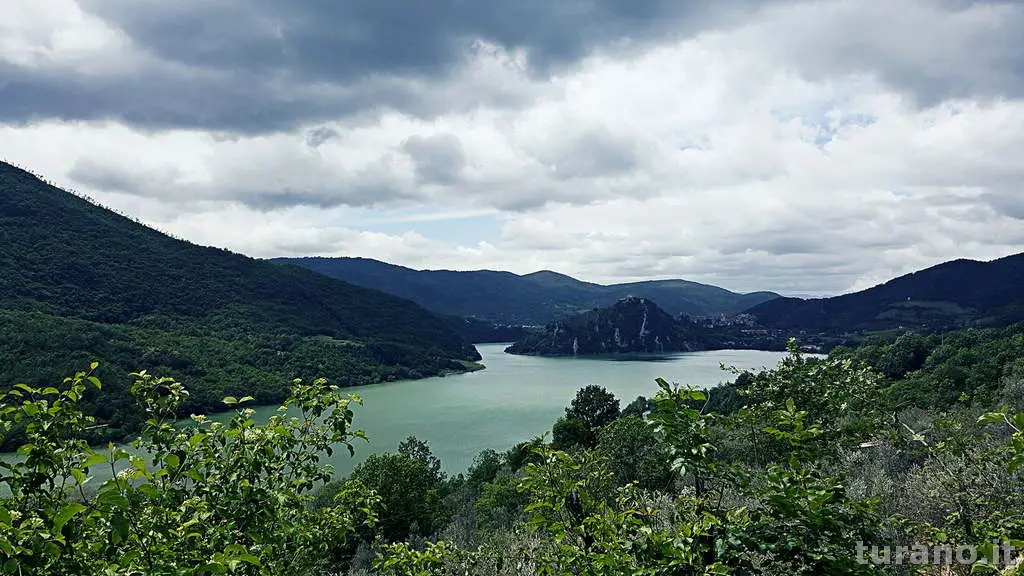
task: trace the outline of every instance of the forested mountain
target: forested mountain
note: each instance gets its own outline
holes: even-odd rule
[[[90,409],[104,420],[116,421],[130,429],[138,419],[127,399],[128,369],[147,369],[180,377],[193,388],[186,410],[215,408],[224,394],[255,395],[259,401],[281,401],[291,378],[322,375],[343,386],[464,369],[464,361],[478,359],[477,353],[443,321],[411,301],[325,277],[296,266],[259,260],[174,239],[48,184],[27,172],[0,162],[0,354],[0,382],[46,383],[97,360],[107,388],[91,401]]]
[[[541,271],[526,275],[486,270],[473,271],[417,270],[364,258],[311,258],[280,259],[332,277],[394,294],[414,301],[435,312],[505,324],[543,325],[554,319],[613,304],[621,298],[632,296],[655,299],[672,315],[686,314],[692,316],[740,312],[750,307],[778,297],[776,293],[766,292],[740,294],[717,287],[683,280],[665,280],[609,285],[594,284],[550,271]]]
[[[948,262],[895,279],[867,290],[831,298],[813,299],[782,298],[760,304],[748,310],[762,324],[771,328],[842,332],[902,328],[950,329],[970,325],[1004,325],[1024,320],[1024,253],[986,262],[962,259]]]
[[[626,297],[609,307],[596,309],[549,323],[544,330],[528,332],[505,351],[513,354],[558,356],[565,355],[586,355],[658,353],[728,348],[741,348],[782,349],[784,340],[772,341],[770,337],[749,336],[739,326],[710,328],[698,325],[683,317],[673,317],[648,298]]]

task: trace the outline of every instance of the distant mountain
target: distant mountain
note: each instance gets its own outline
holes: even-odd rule
[[[139,418],[127,396],[128,370],[144,369],[181,378],[192,392],[189,409],[203,410],[218,407],[221,394],[252,395],[262,402],[280,401],[292,377],[325,376],[341,386],[462,370],[479,355],[446,322],[408,300],[325,277],[296,266],[266,261],[179,241],[55,187],[16,167],[0,164],[0,384],[51,382],[98,359],[106,386],[102,394],[90,400],[94,414],[110,424],[110,430],[128,433]]]
[[[295,264],[337,279],[380,290],[412,300],[437,313],[477,319],[499,324],[528,325],[544,325],[554,319],[613,304],[621,298],[632,296],[656,299],[670,315],[686,314],[692,316],[735,313],[780,296],[770,292],[739,294],[718,287],[681,280],[668,280],[606,285],[585,282],[551,271],[541,271],[523,275],[488,270],[472,271],[417,270],[364,258],[314,258],[278,259]]]
[[[749,336],[744,332],[765,332],[760,330],[746,330],[741,326],[709,328],[701,326],[683,317],[673,317],[648,298],[628,297],[620,300],[610,307],[600,308],[549,323],[543,330],[529,332],[505,350],[513,354],[559,356],[577,355],[642,354],[675,352],[727,348],[783,348],[783,340],[774,341],[767,337]]]
[[[781,298],[754,306],[748,312],[754,315],[762,325],[773,328],[829,332],[847,332],[901,328],[949,329],[973,325],[1002,325],[1024,320],[1024,253],[986,262],[961,259],[948,262],[898,278],[866,290],[836,297],[817,299]]]

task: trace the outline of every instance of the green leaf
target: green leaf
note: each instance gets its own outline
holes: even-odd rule
[[[63,507],[53,518],[53,531],[59,533],[67,522],[73,518],[76,515],[87,509],[82,503],[74,502]]]
[[[212,561],[207,563],[204,567],[204,571],[208,573],[215,574],[223,573],[227,572],[227,567],[222,564],[221,562]]]
[[[237,560],[243,561],[248,563],[259,568],[262,564],[259,559],[259,558],[251,554],[245,554],[237,556]]]
[[[97,502],[103,504],[122,509],[126,509],[130,506],[128,501],[118,490],[107,490],[109,491],[101,492],[97,498]]]
[[[1024,454],[1020,454],[1011,459],[1009,466],[1009,470],[1012,472],[1017,470],[1024,466]]]
[[[228,405],[234,405],[238,403],[238,399],[232,396],[227,396],[222,399],[222,402]]]
[[[113,528],[111,536],[119,541],[126,539],[128,537],[130,530],[129,524],[125,516],[121,514],[116,514],[111,519],[111,527]]]
[[[997,412],[990,412],[982,415],[978,418],[977,422],[982,424],[999,423],[1004,422],[1005,417],[1003,413]]]
[[[0,524],[11,526],[13,522],[13,519],[10,513],[4,507],[0,507]]]
[[[95,370],[99,367],[99,363],[94,361],[90,365],[90,370]]]
[[[93,453],[81,464],[85,467],[88,467],[108,462],[105,454],[99,453]]]
[[[180,464],[180,457],[175,454],[168,454],[165,458],[165,462],[170,468],[177,469]]]

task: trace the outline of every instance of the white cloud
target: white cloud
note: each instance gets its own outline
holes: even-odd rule
[[[881,3],[840,1],[771,7],[741,25],[628,52],[601,49],[551,78],[530,76],[527,53],[481,44],[446,81],[405,80],[437,108],[449,100],[449,114],[419,117],[382,106],[370,113],[260,135],[222,134],[191,129],[145,130],[119,123],[46,121],[0,127],[0,147],[9,157],[182,237],[255,255],[360,255],[417,267],[506,269],[524,273],[545,267],[597,281],[621,281],[652,277],[682,277],[741,290],[771,289],[801,293],[831,293],[858,288],[955,257],[992,258],[1024,250],[1024,164],[1024,100],[970,92],[1004,64],[1002,47],[985,45],[986,31],[1001,32],[999,18],[1017,18],[1015,6],[974,7],[959,11],[921,0],[911,0],[903,11]],[[496,239],[446,243],[415,231],[416,224],[448,215],[500,215]],[[949,95],[923,106],[894,77],[905,69],[919,79],[947,82]],[[14,48],[0,43],[0,57],[25,59],[42,40],[25,32]],[[917,27],[949,40],[924,44],[910,38]],[[342,91],[339,86],[314,84],[293,87],[299,93]],[[377,224],[405,221],[410,229],[404,233],[374,231]]]

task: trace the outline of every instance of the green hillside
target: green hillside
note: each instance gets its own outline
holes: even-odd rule
[[[777,298],[777,294],[769,292],[740,294],[718,287],[682,280],[665,280],[607,285],[586,282],[548,270],[524,275],[488,270],[469,271],[417,270],[364,258],[310,258],[278,259],[295,264],[337,279],[380,290],[412,300],[437,313],[472,318],[502,324],[544,325],[555,319],[569,316],[598,307],[611,306],[620,299],[631,296],[656,299],[669,314],[694,316],[738,313],[754,305]]]
[[[349,385],[399,378],[423,376],[463,369],[464,361],[478,359],[478,354],[444,322],[412,302],[372,290],[337,281],[291,265],[263,261],[174,239],[43,182],[28,172],[0,162],[0,366],[0,382],[46,383],[93,359],[101,361],[106,390],[90,402],[97,414],[112,421],[113,435],[137,420],[125,396],[126,371],[145,368],[179,377],[193,388],[188,409],[214,409],[223,393],[250,394],[268,402],[282,399],[290,379],[315,374]]]
[[[828,332],[844,332],[914,328],[944,330],[976,325],[1001,326],[1024,320],[1024,253],[991,261],[955,260],[897,278],[869,289],[832,298],[814,299],[782,298],[755,306],[749,310],[763,325],[775,328]]]

